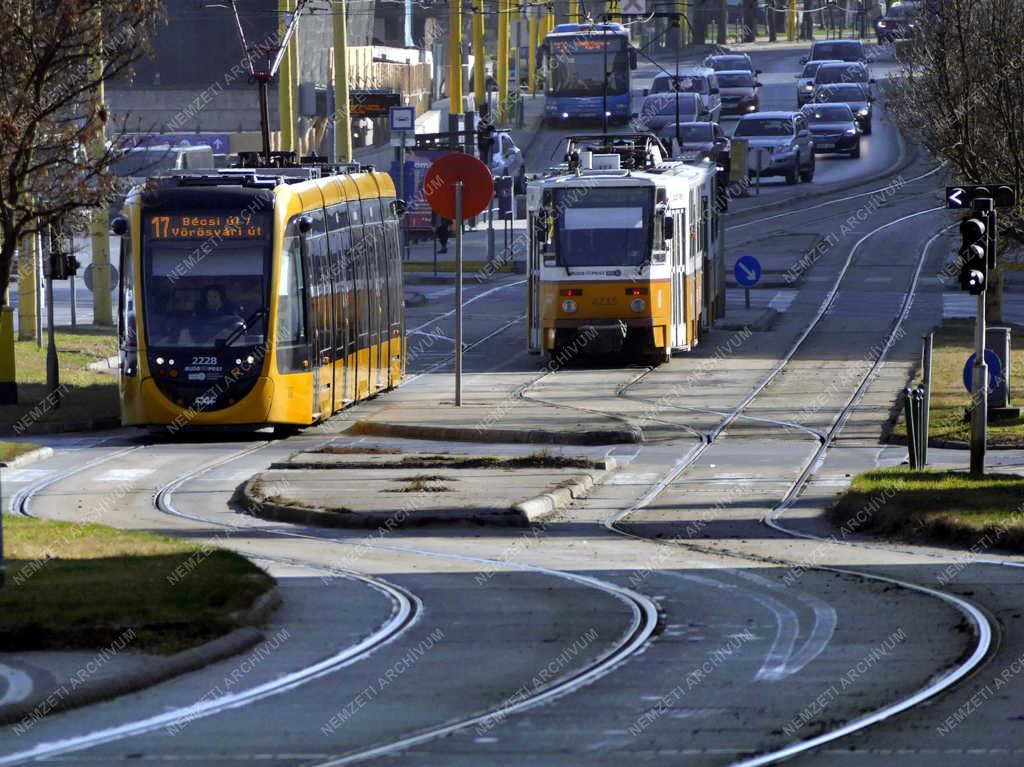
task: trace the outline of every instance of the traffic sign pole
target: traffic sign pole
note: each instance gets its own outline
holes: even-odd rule
[[[455,286],[455,303],[456,317],[455,340],[455,407],[462,407],[462,368],[463,332],[463,181],[458,181],[455,185],[455,259],[456,263]]]
[[[972,395],[976,398],[971,414],[970,474],[975,477],[981,477],[984,473],[987,430],[988,388],[988,367],[985,357],[986,325],[986,305],[987,279],[984,288],[977,296],[974,378]],[[994,199],[974,198],[972,206],[975,212],[987,214],[986,222],[993,227],[996,225],[994,213]]]

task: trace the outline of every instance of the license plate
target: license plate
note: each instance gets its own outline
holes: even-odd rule
[[[821,149],[829,149],[834,148],[835,145],[834,142],[816,142],[816,146]]]

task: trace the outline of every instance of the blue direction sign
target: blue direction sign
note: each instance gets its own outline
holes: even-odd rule
[[[991,394],[995,389],[997,384],[1002,378],[1001,362],[995,353],[989,349],[985,349],[984,356],[988,369],[988,390]],[[972,392],[973,382],[973,370],[975,358],[973,353],[966,362],[963,371],[963,380],[965,388],[968,392]]]
[[[734,275],[737,282],[740,286],[748,288],[756,285],[759,281],[761,277],[761,266],[758,260],[752,256],[743,256],[736,260],[734,268]]]
[[[215,154],[225,154],[229,152],[230,146],[230,135],[226,133],[196,133],[173,133],[138,135],[133,137],[137,146],[169,145],[173,147],[182,146],[210,146]]]
[[[414,107],[408,106],[393,106],[389,108],[389,128],[391,132],[410,132],[415,131],[415,111]]]

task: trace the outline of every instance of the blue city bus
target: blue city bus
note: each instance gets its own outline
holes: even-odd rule
[[[602,112],[605,108],[604,73],[607,72],[607,116],[611,122],[627,123],[631,117],[630,90],[631,70],[636,68],[636,53],[631,49],[628,28],[614,23],[560,24],[546,37],[538,53],[545,79],[545,119],[550,123],[567,123],[572,120],[590,118],[602,119]]]

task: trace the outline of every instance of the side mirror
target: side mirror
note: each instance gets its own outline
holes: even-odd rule
[[[665,240],[670,240],[674,238],[674,219],[671,217],[666,215],[663,226],[664,236]]]
[[[754,72],[755,75],[758,75],[764,72],[760,69],[755,69]]]
[[[807,129],[802,129],[797,132],[797,137],[800,138],[805,138],[809,136],[809,130]]]
[[[630,114],[631,119],[638,119],[639,117],[639,113],[635,112],[634,112]]]
[[[757,88],[762,87],[763,84],[759,81],[755,81],[754,83],[754,87]]]
[[[110,228],[112,233],[117,236],[124,236],[129,231],[129,223],[126,217],[118,216],[111,221]]]
[[[799,59],[799,63],[804,64],[806,64],[809,60],[809,58],[805,56],[806,57],[802,57]]]
[[[631,49],[629,52],[629,61],[630,69],[636,69],[638,66],[638,61],[636,51]]]
[[[401,217],[406,212],[407,206],[406,200],[398,199],[392,203],[394,213],[397,217]]]
[[[649,95],[650,93],[650,89],[645,87],[642,91],[642,95],[645,97]]]
[[[797,80],[801,79],[802,75],[803,74],[797,74],[793,75],[794,79],[798,79]]]
[[[874,78],[870,78],[868,82],[870,83],[868,84],[874,84],[876,83],[876,79]]]
[[[720,93],[719,88],[710,88],[708,93],[712,95]]]

